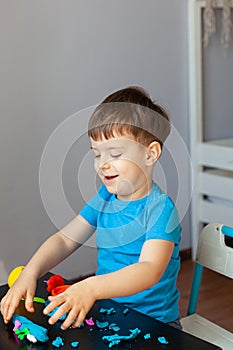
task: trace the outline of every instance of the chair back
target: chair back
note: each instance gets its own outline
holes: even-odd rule
[[[233,242],[233,228],[231,227],[216,223],[212,223],[205,226],[200,233],[197,250],[197,255],[196,262],[203,266],[215,271],[228,277],[233,278],[233,245],[229,246],[226,243],[226,236],[231,238]]]

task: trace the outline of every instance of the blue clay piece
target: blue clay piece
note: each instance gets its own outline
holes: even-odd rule
[[[49,314],[46,315],[49,317],[53,316],[55,312],[59,309],[59,307],[55,307]],[[66,313],[60,317],[59,320],[62,321],[66,319],[67,314]],[[50,302],[51,301],[46,301],[45,305],[47,306]]]
[[[108,342],[109,342],[109,345],[113,343],[112,342],[118,341],[117,345],[120,341],[128,340],[136,338],[139,333],[140,335],[141,330],[137,328],[135,329],[130,331],[131,334],[127,335],[120,335],[116,334],[108,336],[104,336],[102,337],[103,341]]]
[[[116,345],[120,343],[122,341],[120,340],[114,340],[109,343],[109,348],[111,348]]]
[[[101,308],[99,312],[103,314],[111,315],[116,313],[115,309],[113,308],[107,309]]]
[[[101,322],[97,320],[96,319],[96,323],[97,327],[103,329],[101,328],[105,328],[108,327],[109,323],[110,322],[105,321],[107,322]]]
[[[59,307],[55,307],[47,316],[51,317],[52,316],[53,316],[55,312],[59,309]],[[65,320],[67,315],[65,314],[63,315],[58,319],[61,321]]]
[[[130,338],[130,339],[134,339],[137,335],[141,333],[141,330],[137,328],[133,329],[135,330],[130,330],[131,333]]]
[[[20,329],[18,330],[22,330],[26,328],[29,330],[30,334],[32,334],[38,341],[42,342],[46,342],[49,338],[47,334],[47,329],[34,323],[25,317],[20,315],[15,314],[12,318],[12,320],[14,323],[16,319],[17,320],[21,323]]]
[[[129,309],[127,307],[125,310],[124,308],[123,314],[126,315],[129,311]]]
[[[118,332],[120,329],[121,328],[114,323],[113,323],[109,325],[109,330],[111,330],[115,332]]]
[[[120,340],[124,338],[126,336],[119,336],[118,334],[114,334],[114,335],[103,336],[102,338],[104,341],[111,342],[113,340],[119,339]]]
[[[144,335],[144,339],[146,340],[151,338],[151,337],[150,333],[148,333]]]
[[[79,326],[77,327],[80,329],[84,327],[85,325],[85,323],[83,321],[82,324]]]
[[[168,344],[169,343],[166,339],[166,338],[162,336],[163,337],[158,337],[158,341],[162,344]]]
[[[71,347],[76,348],[79,346],[79,342],[77,341],[73,341],[75,342],[71,342]]]
[[[52,343],[52,345],[58,348],[62,347],[63,345],[64,347],[64,343],[61,337],[58,336]]]

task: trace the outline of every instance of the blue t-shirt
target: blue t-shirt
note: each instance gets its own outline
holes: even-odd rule
[[[171,199],[161,190],[157,184],[153,183],[152,189],[149,195],[138,200],[126,202],[118,200],[114,194],[109,193],[103,184],[97,194],[81,210],[80,215],[87,220],[88,223],[96,228],[96,241],[98,253],[97,259],[98,265],[96,275],[111,273],[127,266],[138,262],[142,247],[145,241],[152,239],[162,239],[171,241],[175,243],[173,253],[169,263],[161,279],[154,285],[150,288],[130,296],[115,298],[115,300],[165,323],[175,321],[179,316],[179,309],[178,305],[179,293],[176,287],[176,281],[180,266],[179,250],[180,236],[181,230],[177,211]]]

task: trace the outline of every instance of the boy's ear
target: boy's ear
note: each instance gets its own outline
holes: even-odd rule
[[[147,157],[146,161],[147,165],[152,165],[157,161],[161,154],[161,146],[159,142],[155,141],[151,142],[147,149]]]

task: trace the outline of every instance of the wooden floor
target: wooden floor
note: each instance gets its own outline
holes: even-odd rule
[[[197,313],[213,322],[230,331],[233,332],[233,280],[224,276],[222,276],[210,270],[204,269],[198,303]],[[181,268],[178,279],[178,286],[181,295],[180,300],[180,307],[181,317],[186,315],[188,304],[191,287],[194,268],[194,262],[190,260],[186,260],[181,262]]]

